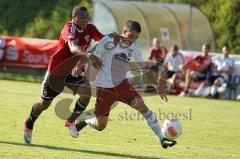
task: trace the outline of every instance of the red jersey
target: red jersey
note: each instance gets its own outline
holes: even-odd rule
[[[204,57],[201,55],[196,56],[193,60],[194,60],[189,66],[188,64],[188,68],[192,70],[196,70],[200,65],[207,65],[209,67],[211,65],[212,61],[210,56]]]
[[[165,58],[167,53],[167,49],[163,47],[162,47],[158,49],[154,48],[151,48],[150,51],[150,55],[149,59],[152,60],[153,58],[159,62],[163,62]]]
[[[71,52],[67,42],[70,40],[76,40],[79,46],[85,51],[89,46],[92,39],[96,40],[94,41],[99,41],[103,36],[93,24],[88,24],[85,30],[78,30],[78,29],[74,24],[72,21],[69,21],[64,27],[60,33],[58,50],[52,55],[50,62],[48,66],[48,72],[52,72],[56,67],[57,66],[62,63],[71,58],[71,57],[75,55],[72,53]],[[72,68],[68,68],[71,70],[73,68],[71,65]]]

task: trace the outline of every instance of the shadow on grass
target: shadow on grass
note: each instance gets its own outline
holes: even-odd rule
[[[30,147],[45,148],[47,149],[59,151],[74,152],[84,153],[97,155],[106,156],[115,157],[124,158],[141,159],[162,159],[164,158],[153,157],[141,156],[125,154],[121,154],[110,152],[98,151],[88,150],[80,149],[76,149],[60,147],[44,145],[34,144],[28,145],[28,144],[12,142],[2,141],[0,141],[0,144],[16,145],[19,146]]]

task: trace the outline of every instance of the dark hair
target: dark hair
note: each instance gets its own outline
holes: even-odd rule
[[[210,44],[206,43],[204,43],[203,46],[205,46],[209,51],[211,48]]]
[[[88,12],[87,8],[85,7],[81,6],[77,5],[79,6],[75,6],[72,11],[72,17],[73,17],[77,15],[79,11],[84,11]]]
[[[135,31],[139,33],[141,32],[141,27],[139,23],[139,22],[132,20],[128,20],[126,24],[126,25],[129,29],[131,31]]]
[[[172,49],[178,51],[179,48],[178,47],[175,43],[172,48],[174,48]]]

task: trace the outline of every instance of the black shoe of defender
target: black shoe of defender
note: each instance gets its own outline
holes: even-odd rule
[[[85,126],[86,128],[87,123],[85,121],[81,121],[81,120],[77,123],[75,124],[77,125],[75,125],[78,131],[81,131]]]
[[[161,146],[165,149],[168,149],[166,148],[171,147],[175,145],[176,144],[178,143],[174,140],[170,140],[166,138],[163,138],[161,142]]]

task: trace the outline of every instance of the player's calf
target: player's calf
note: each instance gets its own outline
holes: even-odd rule
[[[145,104],[142,98],[135,98],[131,103],[131,107],[135,109],[143,115],[147,113],[149,110],[147,106]]]
[[[33,128],[33,126],[35,122],[42,112],[43,111],[45,110],[50,106],[51,102],[52,101],[48,101],[42,100],[41,101],[33,105],[32,109],[28,118],[26,121],[26,126],[29,127],[27,128],[32,130]]]
[[[32,132],[34,125],[35,122],[40,115],[42,111],[46,109],[50,106],[51,102],[52,101],[48,101],[42,100],[38,103],[34,104],[31,111],[29,116],[24,122],[24,129],[23,138],[25,143],[30,144],[31,144],[32,138]]]
[[[75,107],[72,114],[70,116],[65,123],[65,126],[69,128],[69,132],[70,136],[75,137],[73,138],[77,138],[79,135],[79,133],[77,129],[75,124],[75,120],[82,114],[85,109],[86,109],[87,105],[81,104],[83,103],[80,99],[80,98],[76,101],[75,106]]]

